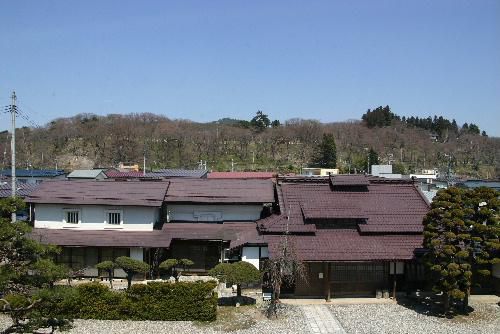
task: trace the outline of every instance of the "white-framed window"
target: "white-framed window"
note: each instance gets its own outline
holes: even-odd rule
[[[105,222],[106,224],[115,225],[119,225],[123,224],[123,214],[122,210],[107,210],[106,213],[105,218]]]
[[[79,209],[73,208],[65,208],[67,209],[63,209],[63,223],[73,224],[77,224],[81,223],[81,212]]]

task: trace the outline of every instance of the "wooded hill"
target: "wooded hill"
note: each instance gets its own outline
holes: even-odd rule
[[[461,128],[436,134],[435,130],[416,126],[398,117],[393,117],[381,124],[368,124],[365,113],[364,120],[334,123],[321,123],[315,120],[291,119],[282,124],[277,121],[270,122],[268,117],[261,112],[250,121],[224,119],[219,122],[199,123],[183,120],[171,120],[163,116],[151,114],[107,115],[81,114],[73,117],[57,119],[40,128],[17,128],[17,168],[53,168],[57,167],[68,169],[116,166],[120,162],[135,162],[141,165],[145,153],[147,169],[174,168],[198,168],[202,159],[209,170],[228,171],[232,166],[237,171],[261,170],[285,172],[297,172],[311,163],[314,150],[325,133],[333,133],[337,150],[337,166],[343,172],[361,172],[365,170],[368,152],[371,148],[378,153],[380,163],[392,163],[396,172],[408,173],[430,168],[438,168],[445,174],[449,168],[459,176],[491,178],[500,177],[500,138],[492,138]],[[10,168],[10,138],[5,130],[0,135],[0,151],[5,152],[1,167]]]

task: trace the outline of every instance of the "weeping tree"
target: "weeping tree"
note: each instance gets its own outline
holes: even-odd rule
[[[428,250],[425,258],[426,264],[432,273],[433,289],[437,292],[442,292],[444,311],[449,313],[451,300],[462,300],[463,310],[467,307],[470,290],[474,277],[491,275],[491,265],[499,262],[498,256],[499,242],[499,212],[500,207],[499,192],[485,188],[472,189],[449,188],[438,192],[432,203],[431,209],[424,219],[424,247]]]
[[[113,282],[114,274],[114,270],[118,267],[117,264],[112,261],[111,261],[107,260],[109,261],[104,261],[97,264],[96,267],[97,269],[105,271],[108,275],[108,277],[110,284],[110,288],[113,289]]]
[[[132,280],[135,274],[146,274],[149,270],[149,265],[142,261],[130,258],[131,257],[122,256],[115,259],[115,263],[116,263],[118,267],[124,270],[127,276],[128,289],[130,289],[132,282]]]
[[[272,289],[272,293],[271,302],[267,312],[268,317],[277,316],[277,305],[280,301],[281,285],[293,285],[299,277],[302,281],[307,281],[307,278],[305,266],[296,253],[294,241],[290,234],[286,233],[282,237],[276,249],[270,254],[270,258],[265,261],[263,266],[265,274],[264,275]]]

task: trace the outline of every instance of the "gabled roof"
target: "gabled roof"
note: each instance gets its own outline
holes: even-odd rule
[[[106,179],[107,177],[102,169],[97,169],[85,170],[81,169],[83,170],[75,170],[71,172],[71,173],[67,175],[67,178],[84,178],[89,179],[98,177],[101,173]]]
[[[272,179],[277,177],[277,173],[273,172],[211,172],[208,174],[208,178],[215,179]]]
[[[198,179],[182,178],[180,179],[171,179],[169,189],[165,198],[166,203],[199,203],[222,204],[236,203],[243,204],[254,204],[271,203],[275,201],[274,196],[274,186],[272,181],[268,180],[247,180],[225,179]]]
[[[65,175],[64,170],[50,170],[20,169],[16,169],[16,177],[54,177],[62,175]],[[0,171],[0,175],[5,175],[3,176],[11,177],[11,173],[12,174],[10,169],[5,169],[7,170],[2,170]]]
[[[316,179],[312,181],[308,178],[301,180],[297,178],[280,180],[277,188],[281,214],[276,214],[256,222],[259,229],[269,243],[270,251],[276,248],[283,233],[288,231],[296,246],[296,252],[305,261],[350,261],[411,259],[416,249],[422,247],[423,219],[430,207],[413,182],[401,180],[388,180],[364,176],[356,177],[339,175],[334,177],[337,186],[328,178]]]
[[[27,197],[26,201],[31,203],[87,205],[112,205],[161,207],[169,184],[168,182],[126,182],[83,180],[77,181],[61,180],[63,181],[45,181],[34,191]]]

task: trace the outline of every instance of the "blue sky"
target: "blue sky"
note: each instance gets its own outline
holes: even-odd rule
[[[17,1],[0,2],[0,105],[8,104],[11,91],[16,89],[21,109],[40,125],[53,119],[87,112],[95,114],[149,112],[198,121],[210,121],[225,117],[250,119],[259,108],[273,119],[312,118],[326,122],[359,119],[366,109],[388,104],[399,115],[427,116],[436,114],[456,119],[459,124],[472,121],[492,135],[500,136],[500,0],[369,1],[62,1]],[[9,116],[0,114],[0,129],[7,129]]]

